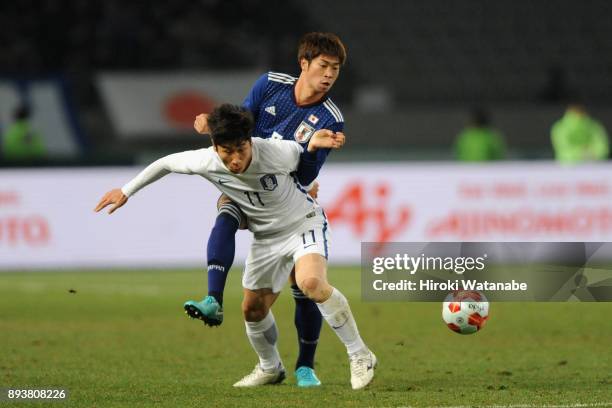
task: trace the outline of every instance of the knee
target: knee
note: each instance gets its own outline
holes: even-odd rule
[[[316,302],[321,302],[325,300],[329,297],[326,293],[328,292],[330,287],[328,283],[320,278],[314,277],[309,277],[302,280],[299,284],[299,286],[302,291],[307,297]]]
[[[267,311],[264,302],[258,299],[247,301],[248,300],[243,301],[242,306],[242,310],[243,316],[245,321],[252,322],[257,322],[263,320],[267,314]]]

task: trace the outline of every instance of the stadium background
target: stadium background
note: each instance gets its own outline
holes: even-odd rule
[[[104,77],[126,74],[146,82],[149,74],[165,74],[178,81],[177,75],[206,75],[212,73],[234,77],[257,75],[270,69],[297,75],[296,44],[301,34],[309,30],[336,31],[348,46],[349,60],[331,94],[345,115],[350,144],[332,159],[354,159],[391,158],[399,160],[431,158],[450,159],[452,141],[467,120],[470,109],[479,104],[491,110],[495,125],[505,133],[514,158],[553,158],[548,137],[551,123],[560,117],[569,98],[580,98],[609,129],[612,53],[610,4],[595,0],[583,4],[565,0],[532,2],[439,1],[431,4],[395,1],[372,2],[274,1],[179,1],[163,5],[124,4],[117,1],[82,4],[74,1],[35,1],[2,5],[2,51],[0,65],[2,72],[2,124],[8,125],[14,102],[7,94],[12,87],[22,96],[33,98],[26,87],[48,79],[59,88],[69,106],[61,108],[74,147],[64,154],[85,164],[95,162],[121,164],[130,163],[149,152],[170,151],[186,147],[199,147],[202,139],[192,133],[189,109],[207,97],[217,101],[225,94],[241,98],[250,84],[243,82],[226,84],[222,94],[207,95],[196,81],[174,85],[193,99],[183,98],[172,118],[186,126],[182,139],[174,122],[151,132],[148,127],[136,138],[137,129],[125,132],[112,113],[114,101],[106,99]],[[45,138],[53,138],[54,129],[41,129]],[[36,111],[50,109],[42,102],[33,104]],[[158,88],[161,81],[152,79],[148,88]],[[137,118],[158,124],[158,117]],[[165,98],[177,97],[171,88]]]
[[[0,272],[0,346],[1,386],[70,386],[76,405],[199,404],[203,392],[214,405],[269,404],[267,391],[240,395],[224,388],[250,367],[252,358],[240,325],[238,273],[232,273],[224,338],[188,324],[178,314],[182,300],[201,295],[204,247],[214,215],[215,192],[199,180],[171,176],[142,193],[111,218],[91,212],[103,191],[122,184],[149,161],[171,152],[207,146],[208,140],[192,131],[193,116],[221,101],[240,102],[257,76],[269,69],[297,75],[296,44],[301,34],[311,30],[337,32],[348,48],[348,61],[331,93],[346,119],[347,146],[331,155],[322,174],[321,201],[331,214],[334,239],[331,274],[351,298],[365,334],[387,365],[373,389],[356,398],[346,391],[345,376],[342,353],[331,334],[324,332],[318,364],[331,392],[305,397],[286,387],[276,391],[291,406],[313,401],[351,405],[576,404],[611,404],[609,304],[574,305],[496,304],[491,326],[477,336],[459,339],[440,323],[438,305],[367,304],[359,301],[358,261],[360,241],[612,241],[611,167],[607,162],[566,167],[554,163],[549,130],[570,101],[580,100],[607,129],[612,129],[612,5],[605,1],[379,1],[177,1],[161,4],[43,0],[0,4],[2,50],[0,54],[0,125],[3,132],[11,125],[14,110],[25,102],[32,108],[31,125],[44,138],[47,156],[34,162],[0,158]],[[488,108],[508,147],[507,161],[491,164],[455,164],[452,144],[475,106]],[[278,307],[284,360],[294,353],[290,298],[283,297]],[[202,340],[214,359],[225,359],[228,369],[204,363],[192,345]],[[204,367],[218,377],[206,384],[185,376]],[[249,234],[241,234],[237,264],[244,257]],[[123,267],[155,267],[151,269],[114,269]],[[457,344],[461,357],[447,344]]]

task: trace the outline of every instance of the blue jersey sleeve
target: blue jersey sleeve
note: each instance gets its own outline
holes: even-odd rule
[[[318,176],[319,172],[323,165],[331,149],[320,149],[313,153],[308,152],[305,146],[303,153],[300,155],[300,161],[296,173],[298,181],[301,185],[306,186],[313,182]],[[327,128],[335,132],[343,132],[343,122],[336,122]]]
[[[261,76],[258,79],[255,83],[247,96],[243,102],[242,106],[248,109],[254,116],[257,120],[257,114],[259,110],[260,104],[264,97],[268,82],[268,74],[266,73]]]

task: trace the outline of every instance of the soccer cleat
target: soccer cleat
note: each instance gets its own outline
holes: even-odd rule
[[[372,381],[374,374],[374,370],[377,365],[377,360],[375,355],[371,351],[367,350],[364,352],[358,352],[351,355],[349,357],[351,376],[351,385],[354,390],[360,389],[365,387]]]
[[[213,296],[207,296],[202,301],[198,302],[190,300],[184,304],[184,308],[187,314],[192,318],[202,320],[207,326],[217,326],[222,324],[223,320],[223,308]]]
[[[314,369],[306,366],[301,366],[295,371],[295,375],[298,387],[308,388],[311,387],[317,387],[321,385],[320,381],[317,377],[315,373]]]
[[[252,387],[273,384],[280,384],[285,378],[285,370],[281,362],[276,368],[271,370],[263,370],[258,363],[252,372],[244,377],[233,385],[235,387]]]

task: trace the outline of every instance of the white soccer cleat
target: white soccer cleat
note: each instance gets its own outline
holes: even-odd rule
[[[235,387],[252,387],[270,384],[280,384],[285,378],[285,370],[281,362],[276,369],[268,370],[263,370],[258,363],[252,372],[244,377],[233,385]]]
[[[351,376],[351,385],[354,390],[360,389],[366,387],[372,380],[374,376],[374,370],[377,365],[377,360],[375,355],[371,351],[367,350],[364,352],[358,352],[351,355],[349,357]]]

